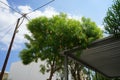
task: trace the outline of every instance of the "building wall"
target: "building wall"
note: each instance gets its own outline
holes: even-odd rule
[[[8,78],[8,80],[45,80],[49,77],[49,73],[42,75],[44,74],[40,73],[40,65],[41,63],[44,64],[44,62],[34,63],[32,63],[28,65],[23,65],[21,61],[13,63],[12,63],[10,71]],[[53,80],[56,80],[55,76],[56,77],[55,75],[53,78]]]

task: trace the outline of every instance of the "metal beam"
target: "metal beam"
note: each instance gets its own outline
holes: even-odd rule
[[[65,57],[64,61],[65,59],[64,64],[64,68],[65,70],[64,69],[65,73],[64,71],[65,80],[68,80],[68,57],[69,56],[65,55]]]

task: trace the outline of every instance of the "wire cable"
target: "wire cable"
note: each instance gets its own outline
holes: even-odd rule
[[[8,8],[2,7],[0,4],[0,9],[4,9],[9,10]]]
[[[26,14],[21,13],[21,12],[16,10],[10,6],[5,3],[1,1],[0,2],[8,7],[12,10],[23,16],[26,15]],[[29,19],[25,16],[25,17],[29,22]],[[2,6],[2,8],[3,8],[3,7]],[[6,9],[6,8],[5,7],[5,9]]]
[[[29,21],[30,21],[27,16],[27,14],[29,14],[36,11],[37,10],[53,2],[54,1],[56,0],[52,0],[43,5],[39,7],[28,13],[24,14],[16,10],[10,6],[5,3],[1,1],[0,2],[8,7],[14,11],[20,14],[20,16],[21,14],[23,18],[24,17]]]
[[[53,2],[54,1],[56,0],[52,0],[43,5],[39,7],[28,13],[27,12],[25,18],[29,21],[31,20],[29,19],[28,19],[27,15],[34,12],[39,9]]]
[[[10,29],[8,28],[12,25],[8,25],[10,26],[0,29],[0,32],[2,32],[8,29]]]
[[[1,41],[12,29],[12,26],[11,28],[7,30],[5,34],[0,38],[0,43]]]
[[[16,10],[10,6],[5,3],[1,1],[0,2],[8,7],[12,10],[23,16],[27,14],[20,13],[22,12]],[[28,17],[25,16],[25,18],[29,21]],[[1,8],[6,9],[8,8],[1,7]]]
[[[14,11],[20,14],[21,15],[23,16],[20,18],[23,18],[21,22],[18,26],[18,29],[23,22],[25,17],[29,22],[28,16],[27,18],[27,14],[29,14],[36,11],[37,10],[53,2],[54,1],[56,0],[52,0],[50,1],[43,5],[39,7],[28,13],[24,14],[23,14],[20,12],[19,12],[10,6],[5,3],[1,1],[0,2],[1,3],[5,5]],[[2,36],[1,40],[13,29],[11,28],[3,35],[5,36]]]
[[[27,16],[27,14],[22,14],[22,17],[26,18],[29,22],[30,21],[30,17]]]
[[[15,23],[10,25],[7,27],[3,29],[5,30],[2,29],[0,32],[1,33],[4,31],[5,31],[3,35],[0,36],[0,38],[1,36],[0,41],[12,30],[12,25],[13,25],[17,24]]]
[[[26,14],[29,14],[36,11],[37,10],[53,2],[54,1],[56,0],[52,0],[43,5],[39,7],[28,13]]]
[[[5,5],[14,11],[20,14],[21,16],[22,14],[22,13],[13,8],[5,3],[1,1],[0,2],[1,3]]]

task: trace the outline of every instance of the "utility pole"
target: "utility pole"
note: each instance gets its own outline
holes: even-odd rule
[[[31,13],[49,4],[54,1],[56,0],[52,0],[47,3],[37,8],[30,12],[25,14],[21,14],[21,13],[17,11],[13,8],[5,3],[1,1],[0,2],[1,3],[7,6],[8,7],[21,15],[23,16],[20,18],[18,18],[16,26],[11,40],[7,53],[4,63],[2,69],[0,76],[0,80],[2,80],[4,72],[6,68],[7,63],[10,55],[11,50],[14,40],[17,30],[20,25],[19,24],[20,20],[22,17],[27,19],[28,20],[26,16],[26,15]]]
[[[7,64],[10,54],[11,50],[14,40],[18,27],[19,26],[20,18],[18,18],[16,26],[11,40],[7,53],[4,63],[2,69],[0,76],[0,80],[2,80],[4,73],[4,72],[6,68]]]

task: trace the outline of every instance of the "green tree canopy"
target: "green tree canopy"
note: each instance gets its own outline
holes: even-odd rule
[[[80,46],[85,49],[90,42],[99,38],[102,36],[102,32],[96,25],[96,24],[89,19],[83,17],[82,20],[81,24],[80,21],[73,19],[69,19],[66,14],[62,14],[61,12],[61,14],[51,17],[53,18],[42,17],[36,18],[30,21],[27,25],[27,27],[31,34],[26,34],[25,37],[29,42],[25,43],[26,46],[27,47],[20,52],[20,57],[22,60],[24,64],[28,64],[39,59],[44,60],[47,62],[47,67],[43,65],[41,67],[41,71],[44,72],[50,72],[49,80],[51,80],[54,72],[59,71],[61,68],[62,70],[64,59],[59,53],[64,50],[74,48],[72,47]]]
[[[108,9],[106,17],[104,18],[104,22],[105,30],[110,34],[115,34],[113,35],[120,34],[120,0],[113,0],[113,5]]]
[[[87,45],[89,45],[92,41],[96,41],[95,40],[100,38],[101,36],[102,38],[102,32],[95,23],[96,22],[91,21],[91,19],[89,18],[82,17],[80,22],[81,26],[79,27],[82,27],[82,32],[84,39],[84,40],[81,44],[83,49],[87,47]],[[74,80],[80,80],[82,78],[83,79],[85,75],[88,75],[89,76],[88,78],[85,79],[87,80],[91,79],[89,78],[90,77],[89,75],[90,75],[92,74],[88,72],[90,71],[85,71],[87,70],[83,67],[85,66],[79,65],[81,64],[74,62],[76,61],[71,60],[73,61],[70,61],[69,65],[69,69],[71,73]],[[75,56],[79,57],[79,55],[83,52],[79,51],[75,53],[78,54]],[[81,75],[82,74],[84,75]]]

